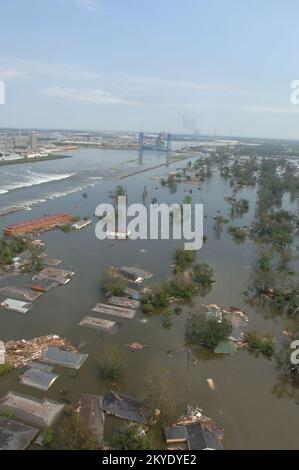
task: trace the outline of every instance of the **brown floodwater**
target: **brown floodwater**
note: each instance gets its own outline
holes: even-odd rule
[[[179,241],[150,240],[100,241],[95,236],[95,224],[78,232],[65,233],[57,230],[42,235],[48,256],[64,259],[61,267],[77,272],[68,285],[54,289],[36,300],[31,311],[26,315],[0,310],[0,339],[6,341],[12,339],[29,338],[55,333],[77,344],[83,341],[87,343],[82,351],[90,354],[76,377],[71,377],[67,369],[58,369],[60,377],[46,394],[20,384],[18,380],[20,369],[0,378],[0,396],[11,390],[37,397],[45,396],[60,400],[64,398],[75,404],[81,393],[105,394],[112,386],[98,377],[96,364],[106,344],[117,344],[125,349],[125,375],[115,386],[118,390],[138,396],[142,390],[142,381],[149,372],[165,368],[171,372],[176,389],[187,404],[198,405],[225,430],[224,445],[225,449],[299,449],[298,428],[299,408],[294,399],[278,394],[275,390],[280,381],[275,361],[255,356],[244,350],[233,356],[212,355],[203,349],[192,350],[194,361],[188,364],[185,349],[184,331],[187,314],[204,303],[215,303],[221,306],[235,306],[245,310],[249,318],[249,328],[276,335],[278,348],[282,338],[282,320],[276,316],[268,318],[245,303],[242,295],[256,259],[256,247],[250,240],[237,245],[225,229],[217,239],[213,227],[213,219],[219,210],[223,216],[228,216],[229,206],[223,198],[232,192],[228,181],[220,178],[217,172],[198,189],[196,185],[178,184],[176,192],[172,193],[150,177],[165,174],[185,163],[179,163],[119,180],[112,177],[97,182],[95,186],[34,206],[31,212],[19,212],[1,218],[1,226],[11,222],[63,210],[82,216],[92,216],[98,203],[109,201],[108,192],[120,183],[128,190],[129,203],[142,201],[143,187],[148,189],[147,204],[156,196],[159,202],[182,202],[187,190],[192,189],[193,203],[204,203],[204,232],[208,239],[203,248],[197,252],[197,262],[206,262],[214,269],[216,282],[207,296],[194,298],[190,304],[183,304],[183,314],[173,317],[173,325],[168,331],[163,327],[161,315],[145,316],[140,313],[132,320],[119,319],[120,327],[115,335],[104,334],[96,330],[81,327],[77,324],[101,298],[100,281],[103,271],[111,265],[135,265],[155,273],[153,284],[171,276],[174,250],[183,244]],[[239,194],[250,200],[250,211],[241,219],[236,219],[234,223],[246,226],[253,219],[256,194],[256,189],[243,189]],[[7,285],[25,285],[28,275],[0,278],[0,287]],[[149,345],[144,350],[133,353],[124,346],[132,341]],[[106,436],[109,439],[112,427],[119,421],[107,419]],[[207,381],[210,377],[214,380],[215,390],[210,390]],[[161,154],[156,163],[161,163]],[[132,152],[132,160],[137,155]],[[117,157],[119,162],[121,151]]]

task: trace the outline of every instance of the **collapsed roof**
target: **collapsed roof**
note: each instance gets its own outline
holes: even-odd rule
[[[104,396],[102,408],[105,412],[120,418],[129,420],[143,425],[147,425],[152,414],[146,403],[136,398],[123,393],[119,393],[112,391]]]

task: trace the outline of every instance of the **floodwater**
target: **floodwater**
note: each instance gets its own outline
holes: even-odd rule
[[[9,223],[63,210],[79,216],[92,216],[98,203],[109,201],[108,192],[120,183],[128,190],[128,203],[141,202],[144,185],[148,189],[147,204],[156,196],[159,202],[182,202],[187,190],[192,189],[193,203],[204,203],[204,233],[209,238],[197,255],[197,262],[206,262],[214,268],[216,283],[208,295],[196,298],[189,304],[183,304],[183,314],[173,317],[173,327],[169,330],[163,329],[161,315],[145,317],[140,313],[132,320],[118,319],[121,324],[116,335],[104,334],[96,330],[81,327],[77,324],[101,298],[100,281],[103,271],[110,266],[135,265],[155,273],[154,283],[172,276],[172,266],[174,250],[183,244],[178,241],[133,240],[99,241],[95,235],[95,224],[78,232],[64,233],[57,229],[42,236],[48,256],[63,259],[62,268],[74,270],[76,274],[68,285],[54,289],[36,300],[32,310],[26,315],[0,310],[0,339],[6,341],[12,339],[31,338],[52,333],[65,337],[74,344],[88,343],[82,351],[91,354],[75,378],[70,376],[68,369],[58,369],[60,377],[46,394],[19,384],[20,369],[0,378],[0,396],[10,390],[38,397],[45,396],[60,400],[64,398],[75,404],[81,393],[105,394],[112,386],[98,377],[96,364],[105,346],[110,343],[125,347],[125,375],[116,385],[118,390],[138,396],[142,388],[142,380],[149,372],[163,368],[170,370],[176,387],[187,404],[198,405],[225,430],[224,447],[228,449],[299,449],[298,428],[299,408],[293,399],[279,395],[273,390],[280,383],[274,360],[254,356],[245,350],[233,356],[218,356],[201,349],[192,351],[195,361],[188,363],[184,347],[184,330],[187,313],[204,303],[216,303],[222,306],[235,306],[245,310],[249,318],[249,327],[264,333],[272,333],[281,341],[282,324],[278,317],[266,318],[244,303],[242,295],[256,259],[256,249],[251,241],[236,245],[225,229],[218,240],[213,229],[213,219],[219,210],[223,216],[228,216],[229,206],[222,198],[232,193],[229,183],[215,174],[198,189],[196,185],[178,185],[175,194],[150,177],[165,174],[186,163],[175,163],[168,168],[162,167],[119,180],[119,176],[140,169],[137,152],[80,150],[73,159],[32,164],[29,171],[59,175],[77,172],[76,178],[104,177],[87,188],[34,205],[30,212],[17,212],[0,218],[0,228]],[[37,199],[46,192],[55,192],[57,183],[61,192],[71,189],[71,178],[21,188],[24,200]],[[254,218],[255,189],[245,189],[239,194],[250,200],[250,212],[233,223],[245,225]],[[10,171],[14,172],[16,179],[24,175],[27,165],[0,168],[0,184],[11,184]],[[165,160],[165,154],[144,153],[144,164],[148,167],[162,164]],[[0,195],[0,205],[7,204],[7,197],[12,206],[21,201],[16,189]],[[0,279],[0,285],[25,285],[26,275]],[[125,344],[138,342],[148,345],[146,349],[134,353],[126,349]],[[210,377],[214,380],[215,390],[210,390],[207,381]],[[112,421],[107,420],[106,438],[111,431]]]

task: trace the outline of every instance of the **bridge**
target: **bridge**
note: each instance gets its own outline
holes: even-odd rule
[[[139,150],[159,151],[170,152],[171,150],[171,134],[169,133],[162,132],[157,135],[149,134],[145,134],[144,132],[140,132],[139,137]]]

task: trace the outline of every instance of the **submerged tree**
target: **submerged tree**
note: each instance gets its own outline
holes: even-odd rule
[[[68,416],[65,416],[61,422],[57,431],[54,438],[54,448],[61,450],[94,450],[98,447],[97,440],[92,430],[84,418],[75,411]]]
[[[124,368],[124,355],[122,350],[116,345],[111,345],[106,347],[101,355],[100,359],[98,361],[98,371],[101,378],[111,380],[115,380],[119,378],[123,374]]]
[[[178,271],[182,271],[195,260],[196,254],[196,252],[192,250],[177,249],[175,252],[174,259],[176,266],[176,270]]]
[[[151,442],[147,434],[145,434],[142,427],[134,425],[126,426],[114,432],[111,442],[111,445],[114,450],[151,450]]]
[[[125,293],[126,284],[125,280],[115,274],[115,275],[110,271],[112,270],[107,270],[103,273],[101,281],[101,288],[104,292],[114,294],[112,295],[121,296]]]
[[[183,409],[182,400],[178,392],[169,370],[163,368],[150,371],[143,380],[142,397],[148,404],[150,408],[154,410],[156,418],[161,425],[173,424],[178,419],[181,414]]]
[[[206,263],[200,263],[202,264],[198,264],[193,267],[192,276],[193,280],[200,286],[198,287],[211,287],[214,282],[215,282],[213,278],[214,274],[214,270]]]
[[[195,345],[201,345],[211,349],[215,348],[219,342],[226,340],[232,333],[232,325],[230,321],[223,317],[220,322],[217,318],[208,316],[205,312],[194,312],[189,314],[186,323],[185,335],[188,342]]]
[[[245,342],[246,342],[249,349],[250,350],[263,354],[265,356],[271,357],[274,354],[275,350],[274,338],[270,335],[262,335],[264,336],[259,335],[256,331],[251,331],[253,332],[246,332],[245,335]]]
[[[127,192],[123,187],[122,185],[118,185],[114,190],[109,192],[109,197],[114,201],[112,202],[116,203],[118,199],[118,197],[124,196],[127,196]]]

